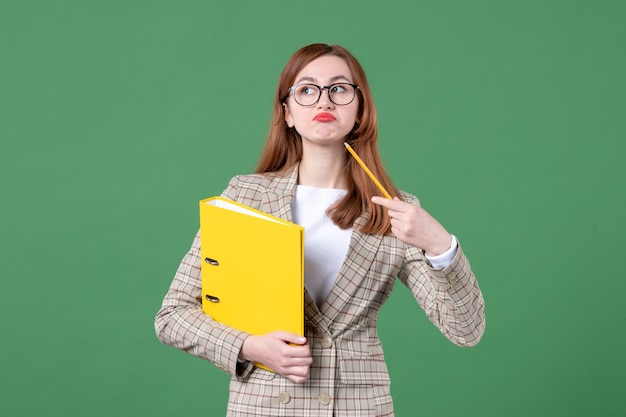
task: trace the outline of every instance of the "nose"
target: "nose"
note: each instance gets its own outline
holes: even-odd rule
[[[325,87],[321,87],[320,96],[320,97],[317,104],[318,108],[331,108],[335,105],[334,104],[330,99],[330,88],[327,86],[323,86]]]

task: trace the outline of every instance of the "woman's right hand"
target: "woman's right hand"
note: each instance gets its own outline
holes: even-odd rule
[[[312,360],[310,349],[305,337],[295,334],[283,331],[276,331],[262,335],[251,335],[246,338],[240,352],[240,359],[261,363],[288,379],[296,383],[303,383],[308,379],[310,367]]]

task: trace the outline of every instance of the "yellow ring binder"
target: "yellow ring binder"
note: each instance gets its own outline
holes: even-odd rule
[[[200,201],[200,227],[202,267],[202,310],[215,320],[251,334],[264,334],[272,331],[283,330],[304,336],[304,228],[298,225],[221,197],[214,197]]]

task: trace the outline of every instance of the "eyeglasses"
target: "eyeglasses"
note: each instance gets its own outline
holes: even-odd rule
[[[327,86],[321,86],[314,84],[300,84],[290,87],[290,90],[293,95],[295,102],[302,106],[312,106],[319,102],[323,89],[327,90],[330,101],[336,105],[342,106],[350,104],[354,100],[358,86],[350,83],[338,83]]]

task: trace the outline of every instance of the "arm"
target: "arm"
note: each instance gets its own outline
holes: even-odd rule
[[[212,362],[219,368],[233,375],[237,375],[237,359],[242,346],[248,334],[224,325],[215,321],[203,313],[201,304],[200,243],[200,237],[197,233],[190,249],[181,262],[170,287],[156,316],[155,327],[157,337],[164,343],[187,352],[195,356]]]
[[[202,294],[200,236],[197,234],[189,251],[180,264],[170,288],[156,317],[155,327],[158,338],[164,343],[187,352],[193,355],[212,362],[219,368],[239,378],[245,378],[253,369],[252,361],[262,363],[295,382],[302,382],[308,378],[309,366],[312,361],[309,347],[306,343],[306,339],[287,332],[273,332],[266,335],[253,336],[217,322],[203,312],[201,301]],[[236,200],[238,178],[234,177],[223,196]]]
[[[374,197],[373,202],[387,207],[391,218],[392,232],[397,238],[407,244],[405,251],[404,262],[398,275],[399,279],[408,287],[429,318],[451,342],[461,346],[473,346],[478,343],[484,331],[485,321],[483,297],[470,265],[461,248],[441,224],[422,208],[415,197],[411,197],[409,202]],[[444,253],[449,254],[451,250],[454,254],[451,261],[442,262],[441,269],[434,269],[428,260]],[[453,247],[449,248],[452,240]]]
[[[484,301],[482,294],[471,268],[468,260],[459,246],[451,264],[440,270],[433,269],[425,260],[422,252],[416,248],[408,246],[406,250],[405,261],[397,277],[412,291],[414,296],[429,318],[451,342],[457,345],[467,347],[475,346],[480,340],[484,332],[485,324]]]

